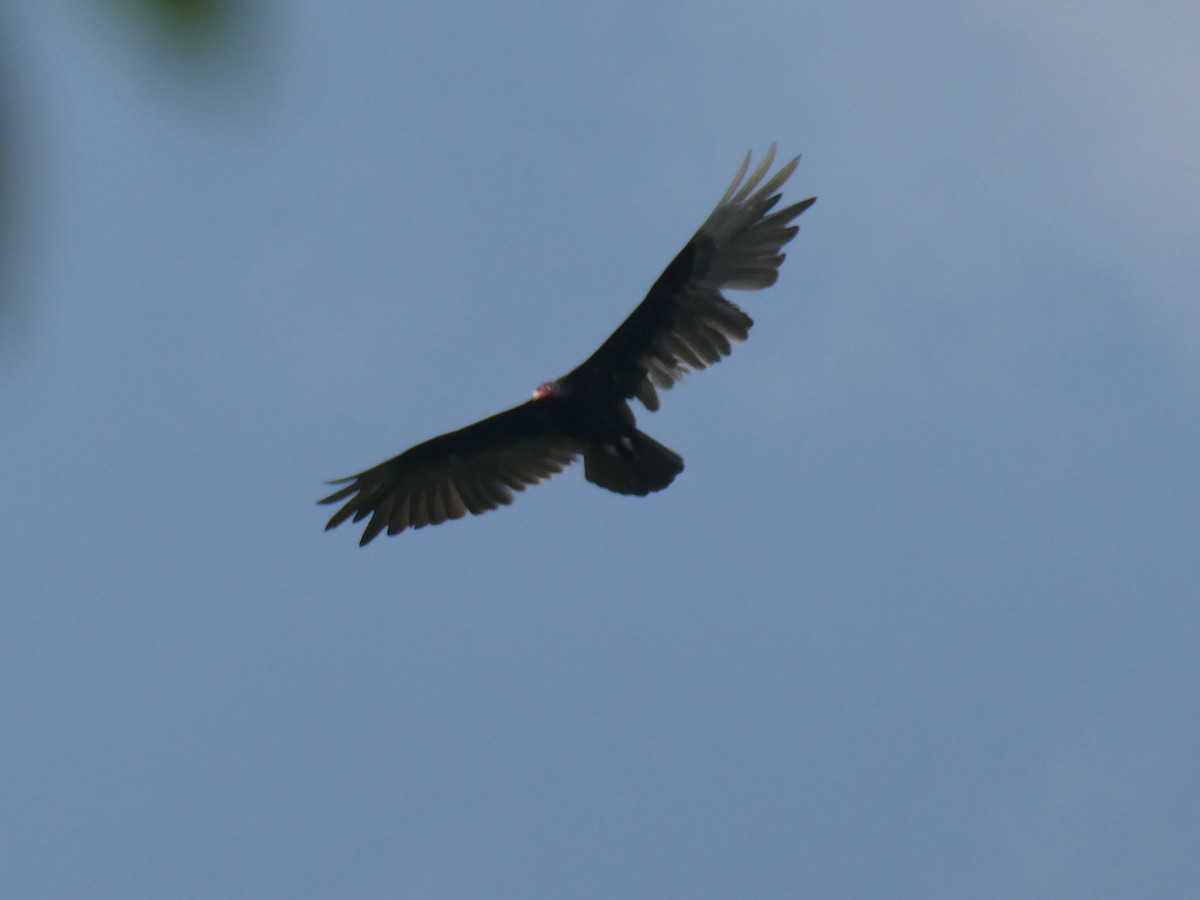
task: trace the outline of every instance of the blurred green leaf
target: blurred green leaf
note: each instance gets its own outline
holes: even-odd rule
[[[247,0],[107,0],[110,4],[121,9],[142,25],[156,32],[163,38],[176,44],[189,45],[207,45],[225,39],[247,11]]]
[[[227,17],[231,12],[232,3],[228,0],[125,0],[126,4],[141,8],[149,14],[156,16],[169,27],[187,30],[193,30],[211,27]]]

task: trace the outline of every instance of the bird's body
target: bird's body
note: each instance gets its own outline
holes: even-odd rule
[[[784,256],[781,249],[799,229],[790,223],[816,200],[812,197],[771,214],[780,197],[779,190],[799,161],[795,158],[759,187],[773,160],[774,147],[744,182],[749,156],[713,213],[657,280],[643,301],[590,358],[567,375],[538,387],[529,401],[458,430],[430,439],[381,464],[342,481],[346,485],[319,502],[326,504],[345,501],[325,527],[370,518],[359,543],[366,544],[384,530],[391,534],[493,509],[512,502],[512,492],[556,474],[581,455],[587,480],[622,494],[643,495],[666,488],[683,469],[683,458],[639,430],[628,401],[637,397],[651,412],[659,407],[657,390],[669,388],[691,370],[704,368],[731,352],[731,343],[745,340],[753,320],[721,294],[721,288],[753,290],[773,285]]]

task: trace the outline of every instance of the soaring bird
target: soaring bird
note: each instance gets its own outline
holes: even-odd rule
[[[657,279],[641,303],[586,361],[561,378],[539,385],[527,402],[450,433],[429,439],[378,465],[329,484],[344,485],[319,503],[341,505],[326,524],[326,531],[348,520],[367,520],[359,545],[365,545],[385,530],[390,535],[510,505],[514,493],[558,473],[582,455],[586,480],[617,493],[643,496],[666,488],[684,468],[682,457],[638,429],[628,401],[636,397],[650,412],[659,409],[658,390],[668,389],[690,371],[706,368],[731,352],[732,343],[746,340],[753,320],[723,295],[722,289],[757,290],[773,285],[785,256],[782,249],[799,230],[792,222],[816,200],[811,197],[773,212],[781,197],[780,189],[798,165],[798,156],[767,178],[775,153],[774,145],[747,177],[751,156],[747,154],[730,186],[704,223]]]

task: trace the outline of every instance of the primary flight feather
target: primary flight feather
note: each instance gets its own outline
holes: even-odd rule
[[[659,408],[658,390],[668,389],[688,372],[704,368],[730,353],[732,344],[746,339],[753,320],[723,295],[721,289],[758,290],[774,284],[785,256],[781,251],[799,230],[791,222],[816,201],[812,197],[775,211],[782,187],[799,162],[798,156],[767,178],[774,156],[774,146],[748,176],[749,153],[715,210],[659,277],[642,302],[591,357],[567,375],[537,387],[529,401],[458,430],[422,442],[388,461],[332,484],[344,485],[319,503],[343,503],[326,524],[327,531],[345,521],[368,520],[359,543],[364,545],[386,530],[389,535],[483,512],[513,502],[513,493],[562,471],[582,454],[586,480],[621,494],[645,495],[666,488],[683,469],[683,458],[637,429],[628,401],[637,397],[651,412]]]

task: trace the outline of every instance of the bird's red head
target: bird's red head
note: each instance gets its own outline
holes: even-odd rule
[[[561,387],[559,383],[555,381],[551,381],[542,384],[535,389],[531,395],[531,399],[536,400],[542,400],[559,396],[561,393]]]

